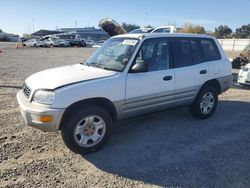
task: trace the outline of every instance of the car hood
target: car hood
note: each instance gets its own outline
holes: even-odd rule
[[[101,78],[112,76],[118,73],[114,71],[104,70],[99,68],[93,67],[85,66],[81,64],[76,64],[74,65],[66,66],[55,68],[50,69],[39,72],[32,75],[25,80],[26,85],[28,85],[33,91],[39,89],[52,89],[52,90],[66,85],[75,83],[83,81],[91,80]]]

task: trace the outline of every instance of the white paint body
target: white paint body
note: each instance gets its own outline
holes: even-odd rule
[[[36,128],[46,131],[58,131],[60,122],[64,112],[68,107],[77,102],[88,99],[99,98],[105,99],[109,101],[114,105],[117,116],[117,120],[128,118],[136,115],[165,109],[170,107],[182,105],[189,105],[195,98],[201,86],[207,81],[217,79],[221,83],[222,92],[228,89],[230,85],[231,73],[231,65],[223,50],[216,39],[212,37],[204,35],[170,34],[162,33],[155,33],[143,35],[141,34],[131,34],[115,36],[118,37],[134,38],[139,39],[137,46],[125,68],[122,72],[117,72],[83,65],[79,64],[51,69],[40,72],[33,75],[26,79],[25,83],[31,88],[31,93],[29,98],[25,97],[22,91],[18,92],[17,97],[22,113],[27,124]],[[152,38],[158,38],[161,37],[187,37],[212,38],[218,46],[221,55],[221,59],[217,61],[212,61],[190,66],[179,68],[174,68],[167,70],[139,73],[129,73],[130,68],[136,55],[139,50],[142,43],[146,40]],[[56,94],[53,104],[49,105],[38,104],[32,101],[34,95],[37,90],[53,90]],[[53,122],[45,125],[38,122],[34,117],[44,114],[52,114],[56,116]],[[164,82],[162,78],[166,76],[172,76],[173,79]],[[198,73],[203,69],[207,70],[207,74],[202,75]]]

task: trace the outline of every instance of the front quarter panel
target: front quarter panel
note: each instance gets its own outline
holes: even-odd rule
[[[56,89],[56,98],[52,106],[54,108],[66,108],[70,106],[70,105],[82,100],[94,98],[105,98],[109,100],[113,103],[122,103],[125,98],[125,78],[124,74],[121,73],[114,76],[87,81],[85,81],[70,85]]]

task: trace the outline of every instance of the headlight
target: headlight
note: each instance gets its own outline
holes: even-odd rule
[[[248,68],[245,66],[241,68],[242,71],[246,72],[250,69]]]
[[[247,72],[249,69],[245,67],[244,67],[241,69],[245,72]]]
[[[33,99],[33,101],[38,103],[50,105],[53,104],[53,103],[55,99],[55,92],[51,91],[39,90],[35,92]]]

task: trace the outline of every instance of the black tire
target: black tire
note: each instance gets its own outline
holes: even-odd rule
[[[189,107],[189,109],[192,115],[197,118],[202,119],[206,119],[212,116],[215,111],[217,107],[218,101],[218,93],[216,89],[214,87],[210,86],[203,86],[199,92],[195,100]],[[213,103],[212,107],[207,107],[207,110],[209,110],[205,113],[206,106],[204,109],[202,105],[202,104],[206,103],[204,98],[203,100],[203,97],[207,97],[208,98],[212,96],[214,98],[212,98],[207,101],[212,102],[210,103],[211,105]],[[202,103],[203,102],[205,103]]]
[[[64,142],[69,149],[75,153],[80,154],[85,154],[92,153],[97,151],[105,145],[110,137],[112,129],[112,121],[110,115],[102,107],[95,105],[84,105],[80,111],[80,109],[76,109],[69,113],[66,118],[62,125],[61,132],[62,137]],[[99,141],[97,144],[90,147],[85,147],[78,144],[76,140],[77,139],[75,133],[76,128],[82,120],[88,116],[92,116],[91,115],[97,116],[102,118],[103,121],[104,119],[105,125],[105,130],[106,128],[104,135]]]

